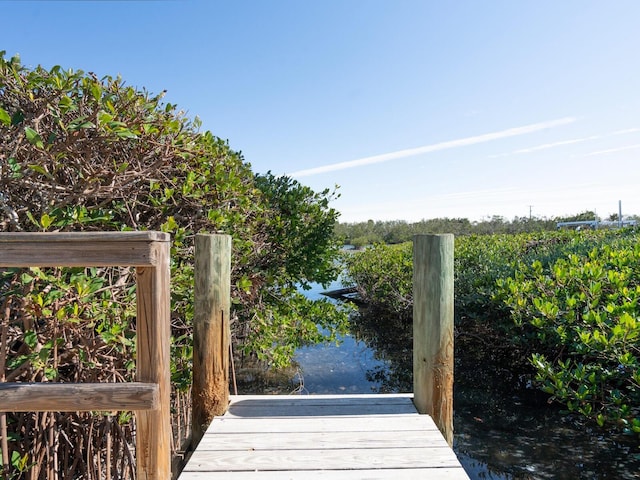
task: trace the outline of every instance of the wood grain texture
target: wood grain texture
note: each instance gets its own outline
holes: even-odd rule
[[[258,433],[254,432],[249,435],[240,435],[236,432],[205,434],[199,445],[200,450],[219,450],[217,451],[258,449],[265,450],[294,450],[303,445],[314,445],[316,449],[329,450],[354,449],[361,448],[424,448],[436,445],[446,448],[442,441],[442,434],[436,429],[426,431],[418,430],[405,430],[401,429],[384,431],[374,430],[375,435],[370,431],[355,430],[351,431],[305,431],[304,423],[299,425],[300,432],[295,432],[295,435],[284,435],[280,432]],[[306,423],[307,429],[311,424]]]
[[[137,479],[165,480],[171,478],[170,373],[169,353],[170,339],[170,290],[169,235],[161,232],[84,232],[79,233],[0,233],[0,267],[136,266],[137,277],[137,378],[140,383],[128,384],[74,384],[6,385],[0,403],[4,410],[15,408],[15,404],[22,401],[22,410],[134,410],[136,414]]]
[[[95,233],[75,232],[73,233],[0,233],[0,267],[27,267],[32,266],[47,267],[66,266],[70,267],[81,266],[156,266],[155,242],[169,242],[169,235],[161,232],[103,232]]]
[[[231,237],[227,235],[211,235],[197,234],[195,241],[194,304],[192,411],[192,444],[196,446],[215,415],[221,415],[227,410],[229,399],[230,303]]]
[[[350,470],[303,470],[283,472],[261,471],[217,472],[183,472],[179,480],[313,480],[317,479],[336,480],[466,480],[470,479],[462,468],[412,468],[410,469],[372,469]]]
[[[412,402],[412,394],[390,395],[232,396],[229,410],[224,416],[215,418],[180,476],[180,480],[228,479],[245,480],[280,479],[372,479],[376,480],[437,479],[464,480],[469,478],[430,416],[418,414]],[[326,413],[337,411],[341,408],[354,410],[348,415]],[[407,405],[411,413],[390,413],[395,411],[406,412]],[[271,405],[272,413],[266,413]]]
[[[137,381],[142,382],[159,384],[159,409],[151,411],[136,411],[136,455],[138,480],[165,480],[171,478],[171,457],[170,392],[170,284],[169,243],[156,241],[152,245],[157,263],[156,267],[140,267],[136,268],[137,288]]]
[[[454,357],[453,317],[454,313],[454,283],[453,260],[454,238],[450,233],[445,235],[418,235],[414,237],[414,269],[413,286],[414,290],[413,331],[413,343],[414,400],[417,410],[422,413],[431,415],[450,445],[453,443],[453,391]]]
[[[209,451],[197,450],[192,456],[189,462],[189,471],[212,471],[255,470],[285,471],[294,470],[352,470],[376,468],[398,469],[403,468],[453,468],[460,464],[451,449],[436,447],[410,448],[357,448],[330,450],[315,448],[303,448],[300,443],[297,449],[285,450],[256,449],[227,451]]]
[[[159,408],[158,386],[154,384],[136,383],[84,383],[80,384],[60,383],[0,383],[0,411],[20,411],[24,412],[49,411],[86,411],[119,410],[127,411],[134,410],[153,410]]]
[[[0,233],[0,244],[5,243],[17,243],[30,242],[52,244],[50,243],[83,242],[91,241],[108,242],[137,241],[147,242],[156,241],[170,241],[170,234],[156,231],[108,231],[106,232],[4,232]]]

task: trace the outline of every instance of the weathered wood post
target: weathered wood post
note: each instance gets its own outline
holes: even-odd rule
[[[214,416],[223,414],[228,408],[229,399],[230,301],[230,277],[231,237],[227,235],[198,234],[195,239],[194,308],[192,408],[192,446],[197,445]]]
[[[414,239],[413,262],[414,266],[413,287],[414,308],[413,313],[413,351],[414,403],[419,413],[430,414],[451,447],[453,440],[453,396],[454,350],[453,320],[454,308],[454,272],[453,265],[454,237],[451,233],[443,235],[416,235]]]
[[[136,412],[136,456],[138,480],[163,480],[171,478],[171,460],[170,365],[170,242],[167,234],[151,232],[157,236],[157,241],[153,241],[150,245],[153,266],[136,266],[137,300],[137,381],[157,384],[159,391],[159,408],[154,410],[142,410]]]
[[[171,478],[170,368],[170,260],[170,236],[166,233],[150,231],[122,232],[25,233],[19,232],[0,233],[0,267],[76,267],[95,266],[99,267],[136,266],[137,300],[137,335],[136,382],[124,383],[27,383],[1,383],[0,388],[0,411],[134,411],[136,415],[136,471],[138,480],[163,480]]]

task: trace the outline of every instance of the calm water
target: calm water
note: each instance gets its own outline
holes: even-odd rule
[[[526,389],[495,365],[482,359],[460,355],[460,342],[457,341],[454,399],[454,450],[471,479],[519,480],[524,479],[640,479],[640,452],[637,440],[628,437],[608,435],[598,429],[581,426],[577,417],[561,415],[558,409],[548,404],[545,397],[534,390]],[[339,346],[316,346],[301,348],[296,355],[298,370],[289,381],[304,393],[379,393],[412,391],[410,333],[397,324],[388,331],[378,329],[376,320],[362,318],[354,322],[354,333],[343,338]],[[308,294],[313,297],[321,292],[318,286]]]

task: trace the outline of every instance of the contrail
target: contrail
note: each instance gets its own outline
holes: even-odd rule
[[[630,145],[611,149],[592,152],[585,155],[585,157],[612,153],[616,153],[622,151],[640,148],[640,144],[633,144],[635,145]]]
[[[372,156],[354,160],[343,162],[302,170],[289,174],[289,176],[297,178],[335,171],[363,166],[437,151],[466,146],[530,133],[572,123],[576,121],[576,117],[564,117],[564,118],[513,128],[491,133],[449,141]]]

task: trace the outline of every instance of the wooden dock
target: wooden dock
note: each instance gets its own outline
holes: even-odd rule
[[[468,480],[466,473],[430,416],[418,414],[412,402],[412,393],[386,395],[237,396],[232,396],[228,413],[213,420],[179,478],[185,480],[313,479],[317,478],[340,479],[400,480],[419,479]]]

